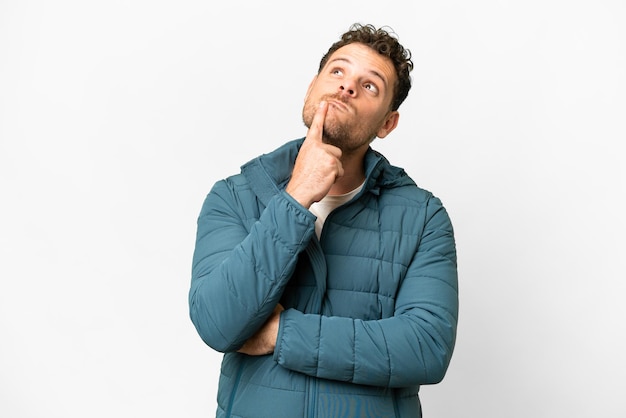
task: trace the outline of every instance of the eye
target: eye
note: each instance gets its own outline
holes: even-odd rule
[[[337,68],[336,68],[332,70],[331,69],[331,74],[340,76],[341,75],[343,74],[342,70]]]
[[[372,83],[365,83],[363,88],[374,93],[378,93],[378,88]]]

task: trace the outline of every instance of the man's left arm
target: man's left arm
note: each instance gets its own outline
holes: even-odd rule
[[[317,377],[375,386],[402,387],[413,385],[437,383],[442,380],[447,370],[455,344],[458,313],[458,285],[455,242],[451,223],[447,213],[437,198],[433,198],[428,205],[428,219],[421,242],[397,295],[394,317],[367,321],[343,317],[330,317],[304,313],[291,309],[281,312],[274,357],[283,367]]]

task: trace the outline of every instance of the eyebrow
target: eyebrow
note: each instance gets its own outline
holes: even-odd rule
[[[368,70],[369,73],[375,77],[380,79],[384,85],[386,88],[387,86],[387,82],[385,78],[384,78],[382,74],[375,70]],[[349,58],[343,57],[338,57],[331,60],[327,63],[327,66],[329,66],[333,63],[338,61],[342,61],[347,63],[349,64],[353,64],[353,63]]]

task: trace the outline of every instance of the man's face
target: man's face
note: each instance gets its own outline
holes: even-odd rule
[[[392,62],[386,57],[379,54],[364,44],[354,43],[342,47],[332,54],[322,70],[313,80],[308,89],[303,110],[303,120],[306,126],[310,127],[315,113],[321,100],[326,100],[329,104],[328,111],[325,119],[323,140],[327,143],[337,146],[345,153],[353,153],[365,150],[371,141],[377,136],[383,138],[396,127],[399,112],[390,111],[394,85],[397,77]]]

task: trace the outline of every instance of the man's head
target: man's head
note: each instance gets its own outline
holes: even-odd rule
[[[324,123],[323,141],[341,148],[344,153],[363,153],[374,137],[384,138],[397,126],[399,115],[397,109],[407,96],[411,86],[410,73],[413,66],[410,57],[410,52],[400,45],[397,39],[384,29],[377,29],[371,25],[356,25],[352,26],[348,32],[344,33],[339,41],[332,45],[321,61],[317,75],[313,79],[308,89],[303,110],[303,119],[306,126],[310,127],[320,101],[328,101],[329,106]]]
[[[377,29],[371,24],[366,25],[354,24],[347,32],[343,34],[340,40],[333,44],[322,58],[319,66],[318,73],[323,69],[331,55],[340,48],[346,45],[357,42],[366,45],[383,56],[389,57],[395,69],[397,80],[394,86],[392,104],[390,110],[398,110],[403,101],[406,99],[411,88],[411,82],[410,73],[413,68],[413,64],[410,51],[404,48],[393,33],[381,28]]]

